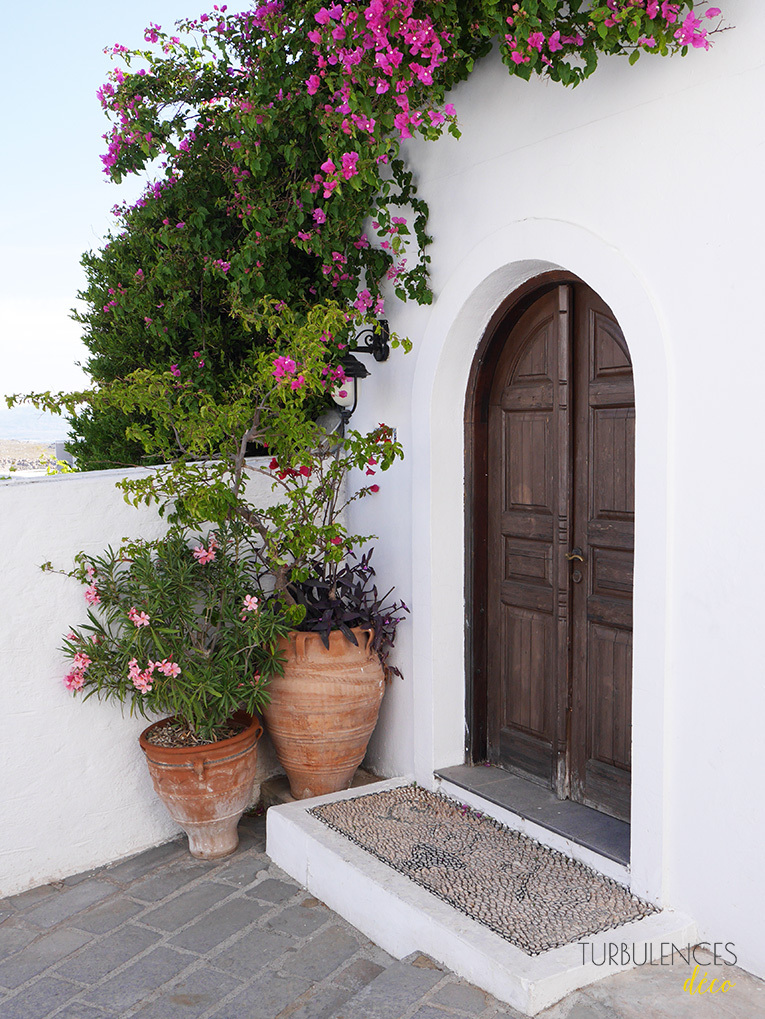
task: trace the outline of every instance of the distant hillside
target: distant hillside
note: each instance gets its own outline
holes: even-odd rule
[[[3,404],[0,408],[0,438],[50,442],[67,439],[69,432],[68,423],[65,418],[39,411],[32,407],[26,406],[20,406],[9,409]]]

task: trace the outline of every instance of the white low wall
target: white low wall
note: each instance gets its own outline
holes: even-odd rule
[[[153,509],[128,506],[115,484],[126,472],[108,471],[0,482],[0,517],[3,523],[3,583],[0,592],[0,762],[3,779],[0,789],[0,897],[105,864],[170,839],[179,832],[154,793],[137,739],[147,722],[118,705],[73,697],[62,683],[68,664],[59,649],[63,634],[85,619],[86,606],[80,582],[54,573],[43,573],[38,567],[49,560],[58,569],[70,570],[74,554],[81,549],[96,554],[128,537],[154,538],[167,527]],[[280,770],[267,744],[261,743],[260,764],[252,801],[258,798],[260,780]],[[259,503],[273,499],[267,478],[256,478]]]

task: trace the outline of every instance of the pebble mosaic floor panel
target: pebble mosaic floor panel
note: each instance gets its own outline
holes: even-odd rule
[[[630,894],[628,890],[587,867],[455,801],[415,786],[405,786],[311,808],[311,815],[473,919],[481,923],[529,955],[537,955],[604,930],[608,930],[656,912],[656,908]]]

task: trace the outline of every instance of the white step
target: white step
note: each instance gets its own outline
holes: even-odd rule
[[[670,944],[683,948],[699,939],[693,919],[669,909],[533,957],[527,954],[374,857],[308,813],[310,807],[367,794],[373,789],[366,787],[270,808],[267,815],[267,852],[274,862],[302,885],[395,958],[400,959],[420,950],[463,978],[531,1017],[575,990],[632,967],[634,959],[643,960],[647,951],[658,961]],[[613,949],[614,962],[598,965],[611,944],[626,945],[628,962],[623,965]],[[384,781],[373,787],[376,792],[410,783],[409,777]]]

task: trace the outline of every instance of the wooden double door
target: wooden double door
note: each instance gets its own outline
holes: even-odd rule
[[[529,306],[505,337],[490,386],[487,439],[487,596],[486,600],[487,744],[489,761],[551,787],[561,797],[581,802],[623,819],[629,820],[631,751],[632,606],[634,527],[634,395],[631,364],[625,340],[610,309],[583,283],[557,286]]]

